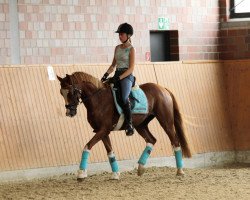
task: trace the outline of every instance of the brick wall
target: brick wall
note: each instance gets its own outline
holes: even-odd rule
[[[0,4],[0,64],[5,64],[10,63],[10,48],[9,50],[10,45],[10,41],[9,26],[9,13],[8,0],[2,0]]]
[[[114,0],[18,0],[19,33],[20,37],[20,44],[21,64],[72,63],[104,63],[112,61],[114,48],[119,42],[118,36],[114,32],[120,23],[126,22],[131,23],[134,27],[135,33],[132,38],[133,44],[136,49],[136,62],[140,62],[145,61],[145,53],[150,51],[150,39],[149,30],[158,30],[158,17],[167,17],[170,21],[170,30],[174,31],[178,31],[178,39],[171,48],[174,60],[178,59],[182,60],[211,59],[217,59],[222,58],[225,52],[222,36],[226,32],[219,32],[219,4],[217,0],[180,0],[176,1],[148,0],[126,0],[122,1]],[[11,64],[11,59],[8,32],[9,19],[8,18],[8,0],[3,0],[0,4],[0,33],[1,57],[0,64]],[[249,31],[238,33],[249,35]],[[233,33],[227,32],[227,37]],[[240,57],[246,57],[247,53],[242,56]]]
[[[218,49],[220,53],[219,54],[219,59],[225,60],[230,59],[243,59],[250,58],[250,19],[246,20],[233,19],[233,20],[229,18],[229,9],[230,1],[228,0],[221,0],[219,1],[220,9],[220,21],[219,40],[219,44]]]

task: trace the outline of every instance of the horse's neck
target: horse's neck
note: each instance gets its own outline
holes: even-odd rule
[[[84,83],[84,87],[82,87],[82,89],[84,96],[86,96],[88,98],[92,96],[92,95],[98,91],[98,88],[92,84],[90,83]]]
[[[99,106],[98,105],[100,100],[99,98],[99,94],[101,93],[101,90],[105,90],[105,88],[98,88],[92,84],[90,83],[85,83],[83,88],[82,89],[83,93],[83,97],[82,99],[84,104],[88,111],[90,111],[94,109]]]

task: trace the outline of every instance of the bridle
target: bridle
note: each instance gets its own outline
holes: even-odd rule
[[[90,95],[89,96],[85,96],[82,92],[83,91],[79,89],[73,85],[72,84],[73,90],[73,95],[76,100],[76,101],[73,102],[75,103],[71,103],[67,105],[65,105],[66,109],[75,110],[78,105],[78,104],[85,103],[93,97],[102,91],[103,91],[104,88],[101,88],[96,91]],[[80,97],[78,97],[78,94],[80,94]]]
[[[73,86],[72,85],[73,93],[72,91],[74,99],[73,102],[67,105],[65,105],[65,108],[71,110],[76,111],[77,107],[79,103],[83,103],[79,100],[81,99],[78,97],[78,92],[81,96],[82,95],[82,91],[79,89]]]

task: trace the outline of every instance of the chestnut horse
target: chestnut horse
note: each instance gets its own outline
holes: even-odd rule
[[[112,147],[109,135],[116,125],[119,119],[119,115],[115,106],[113,97],[110,85],[103,83],[98,79],[84,72],[76,72],[71,75],[67,75],[63,78],[57,76],[58,80],[60,81],[61,87],[60,91],[65,101],[66,115],[72,117],[76,115],[80,99],[87,109],[87,119],[89,123],[94,130],[95,134],[89,142],[84,147],[83,151],[77,179],[80,181],[87,177],[87,168],[90,151],[97,142],[102,141],[107,152],[112,171],[112,179],[119,179],[119,168]],[[152,83],[141,84],[140,87],[144,92],[148,101],[148,114],[132,114],[133,124],[137,132],[142,136],[146,143],[146,147],[143,152],[138,162],[138,175],[142,175],[146,171],[144,167],[156,141],[156,138],[151,133],[148,127],[149,122],[156,117],[162,127],[168,136],[172,144],[176,160],[177,170],[177,175],[185,174],[183,173],[182,152],[184,157],[191,157],[191,153],[187,139],[183,129],[182,120],[177,103],[172,93],[162,86]],[[123,125],[120,130],[124,130],[125,126]]]

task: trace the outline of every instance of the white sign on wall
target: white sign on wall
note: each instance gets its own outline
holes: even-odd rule
[[[47,69],[49,80],[56,80],[56,77],[52,66],[50,64],[47,68]]]

